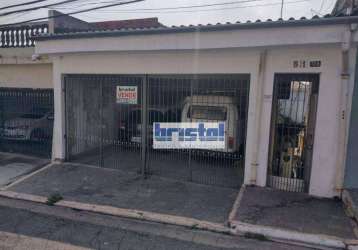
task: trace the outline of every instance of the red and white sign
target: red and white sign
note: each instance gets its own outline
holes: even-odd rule
[[[117,86],[116,95],[116,102],[119,104],[137,104],[138,93],[137,90],[137,86]]]

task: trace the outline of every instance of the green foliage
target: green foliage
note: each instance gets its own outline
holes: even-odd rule
[[[251,233],[245,233],[244,237],[252,239],[254,239],[262,241],[268,241],[268,238],[265,236],[261,234]]]
[[[63,197],[58,193],[53,193],[55,194],[51,194],[48,198],[46,204],[50,206],[52,206],[59,201],[63,199]]]

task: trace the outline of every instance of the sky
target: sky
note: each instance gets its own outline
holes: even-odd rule
[[[160,22],[166,25],[180,25],[216,23],[235,22],[239,21],[244,22],[248,20],[254,21],[258,19],[265,20],[269,18],[274,20],[280,18],[281,0],[178,0],[145,0],[141,2],[125,5],[74,15],[76,17],[86,21],[93,22],[97,21],[130,19],[150,17],[158,17]],[[336,0],[284,0],[283,14],[283,18],[287,19],[291,17],[298,18],[303,16],[310,18],[314,15],[324,15],[331,12]],[[124,1],[126,0],[79,0],[78,2],[51,8],[66,13],[91,7]],[[0,24],[4,24],[23,21],[35,18],[47,17],[48,8],[34,11],[14,14],[7,16],[0,17]],[[28,2],[31,0],[0,0],[0,8],[12,4]],[[159,8],[168,8],[212,4],[223,4],[227,4],[205,7],[157,10]],[[55,3],[64,0],[49,0],[45,3]],[[12,9],[0,10],[0,14],[6,12],[19,9]],[[29,6],[23,6],[20,8],[28,8]],[[44,3],[40,3],[39,5],[44,5]],[[32,7],[37,5],[31,5]]]

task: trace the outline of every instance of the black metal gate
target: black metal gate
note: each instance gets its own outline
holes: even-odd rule
[[[0,151],[4,152],[19,153],[42,157],[50,158],[52,150],[52,139],[54,115],[53,112],[53,90],[49,89],[29,89],[7,88],[0,88]]]
[[[244,173],[244,153],[245,149],[249,83],[249,75],[132,75],[128,76],[120,75],[69,75],[65,77],[66,99],[66,118],[67,160],[104,167],[137,172],[146,176],[157,175],[179,180],[230,187],[238,187],[242,184]],[[227,146],[225,150],[153,149],[153,122],[190,122],[195,121],[225,122],[226,128]],[[122,100],[118,94],[122,90],[128,90],[132,98]]]
[[[272,112],[271,133],[271,137],[268,170],[268,186],[287,191],[300,192],[308,191],[310,177],[316,114],[318,95],[319,75],[315,74],[275,74]]]

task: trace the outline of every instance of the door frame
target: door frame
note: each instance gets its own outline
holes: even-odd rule
[[[304,81],[311,82],[311,92],[309,95],[308,114],[307,117],[308,121],[305,129],[305,133],[308,133],[308,128],[311,132],[305,136],[304,146],[303,153],[304,170],[303,177],[304,186],[303,190],[295,192],[304,192],[308,193],[310,184],[310,178],[312,170],[312,162],[314,151],[314,140],[316,127],[316,123],[318,103],[319,97],[320,75],[319,73],[274,73],[273,86],[272,93],[272,102],[270,124],[269,148],[268,152],[267,175],[266,185],[274,188],[271,182],[271,177],[275,176],[271,174],[274,149],[275,133],[275,124],[277,117],[277,89],[278,81],[284,78],[290,79],[290,81]],[[285,190],[284,184],[280,183],[276,189],[281,189]],[[307,148],[306,141],[308,136],[309,140],[308,142],[309,144]],[[313,106],[312,104],[312,100],[316,100]],[[289,191],[296,191],[294,190],[286,190]],[[308,153],[308,149],[310,150]]]

